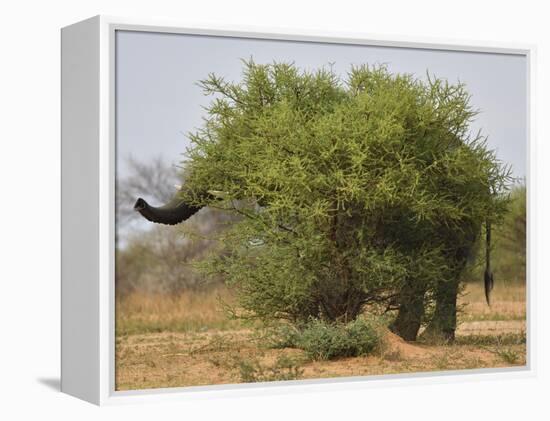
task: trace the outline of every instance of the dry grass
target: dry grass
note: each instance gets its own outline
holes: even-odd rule
[[[463,322],[478,321],[510,321],[514,320],[518,321],[525,320],[526,316],[526,289],[524,284],[496,283],[491,295],[492,299],[492,304],[490,307],[486,304],[483,285],[481,283],[475,283],[467,284],[464,293],[460,298],[459,302],[463,307],[463,311],[459,316],[459,320]]]
[[[187,292],[177,296],[134,294],[117,301],[116,313],[116,388],[120,390],[264,381],[302,379],[468,369],[525,365],[526,351],[525,324],[525,286],[496,284],[491,308],[486,305],[482,285],[469,284],[460,302],[466,306],[459,319],[461,323],[457,332],[457,341],[451,345],[433,345],[418,343],[407,343],[388,333],[385,347],[375,355],[367,357],[347,358],[330,361],[309,361],[302,351],[294,349],[266,349],[253,331],[245,328],[235,321],[228,321],[219,304],[220,298],[226,302],[232,300],[231,294],[223,287],[211,292]]]
[[[133,293],[127,296],[117,298],[115,311],[116,315],[116,336],[121,336],[140,333],[169,332],[205,331],[211,329],[225,330],[239,325],[229,320],[222,310],[222,303],[232,302],[233,298],[229,291],[223,287],[218,287],[213,290],[203,291],[187,291],[178,295],[160,294]]]

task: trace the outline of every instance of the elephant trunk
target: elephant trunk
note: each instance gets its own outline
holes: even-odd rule
[[[152,222],[168,225],[175,225],[186,220],[199,211],[204,205],[190,205],[181,198],[181,191],[178,191],[168,203],[159,207],[150,206],[144,199],[138,198],[134,206],[134,210],[138,211],[143,217]]]

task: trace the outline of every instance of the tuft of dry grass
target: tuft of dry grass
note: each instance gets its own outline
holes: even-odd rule
[[[115,310],[116,326],[116,336],[135,334],[161,332],[172,332],[205,331],[211,329],[225,330],[234,327],[239,324],[229,319],[222,309],[222,302],[229,303],[234,299],[231,293],[227,288],[221,286],[214,289],[203,291],[185,291],[179,294],[151,294],[135,292],[125,296],[117,297]]]
[[[459,321],[463,322],[478,321],[498,321],[525,320],[526,316],[526,286],[522,283],[496,283],[491,295],[492,297],[492,305],[488,306],[485,299],[484,291],[484,287],[480,281],[479,283],[466,283],[465,291],[459,299],[459,304],[463,307],[463,311],[459,315]]]

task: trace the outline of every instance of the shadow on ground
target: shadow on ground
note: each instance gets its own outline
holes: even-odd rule
[[[38,377],[37,382],[51,389],[52,390],[59,392],[60,390],[61,383],[59,378],[48,377],[50,378],[39,378]]]

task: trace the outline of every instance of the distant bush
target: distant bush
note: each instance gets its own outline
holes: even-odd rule
[[[328,360],[337,358],[363,356],[373,353],[381,346],[383,339],[381,325],[377,321],[360,316],[348,324],[327,322],[317,319],[312,319],[298,328],[285,325],[279,328],[277,334],[271,338],[272,347],[292,347],[304,350],[309,358],[316,360]]]
[[[208,237],[214,232],[224,230],[231,221],[231,216],[213,209],[205,209],[184,227],[178,230],[171,227],[156,225],[146,231],[137,231],[133,234],[126,236],[123,247],[119,246],[116,251],[116,293],[125,296],[132,292],[147,293],[179,293],[185,290],[200,289],[206,287],[218,286],[221,282],[221,276],[214,276],[206,278],[194,268],[193,263],[198,260],[202,259],[215,248],[216,242]]]
[[[496,280],[499,282],[523,283],[526,279],[526,242],[527,238],[526,229],[527,213],[526,198],[527,194],[525,185],[517,185],[510,191],[510,203],[506,214],[501,222],[493,227],[492,254],[492,265]],[[477,250],[476,258],[463,274],[463,280],[476,282],[483,278],[483,273],[485,266],[485,253],[478,250],[485,245],[481,235],[476,246]]]
[[[526,187],[522,185],[514,188],[511,193],[511,204],[503,222],[497,228],[495,232],[495,257],[494,261],[495,271],[495,275],[504,280],[515,282],[519,281],[524,282],[526,278],[526,242],[527,238],[526,229],[527,214],[526,197]]]

